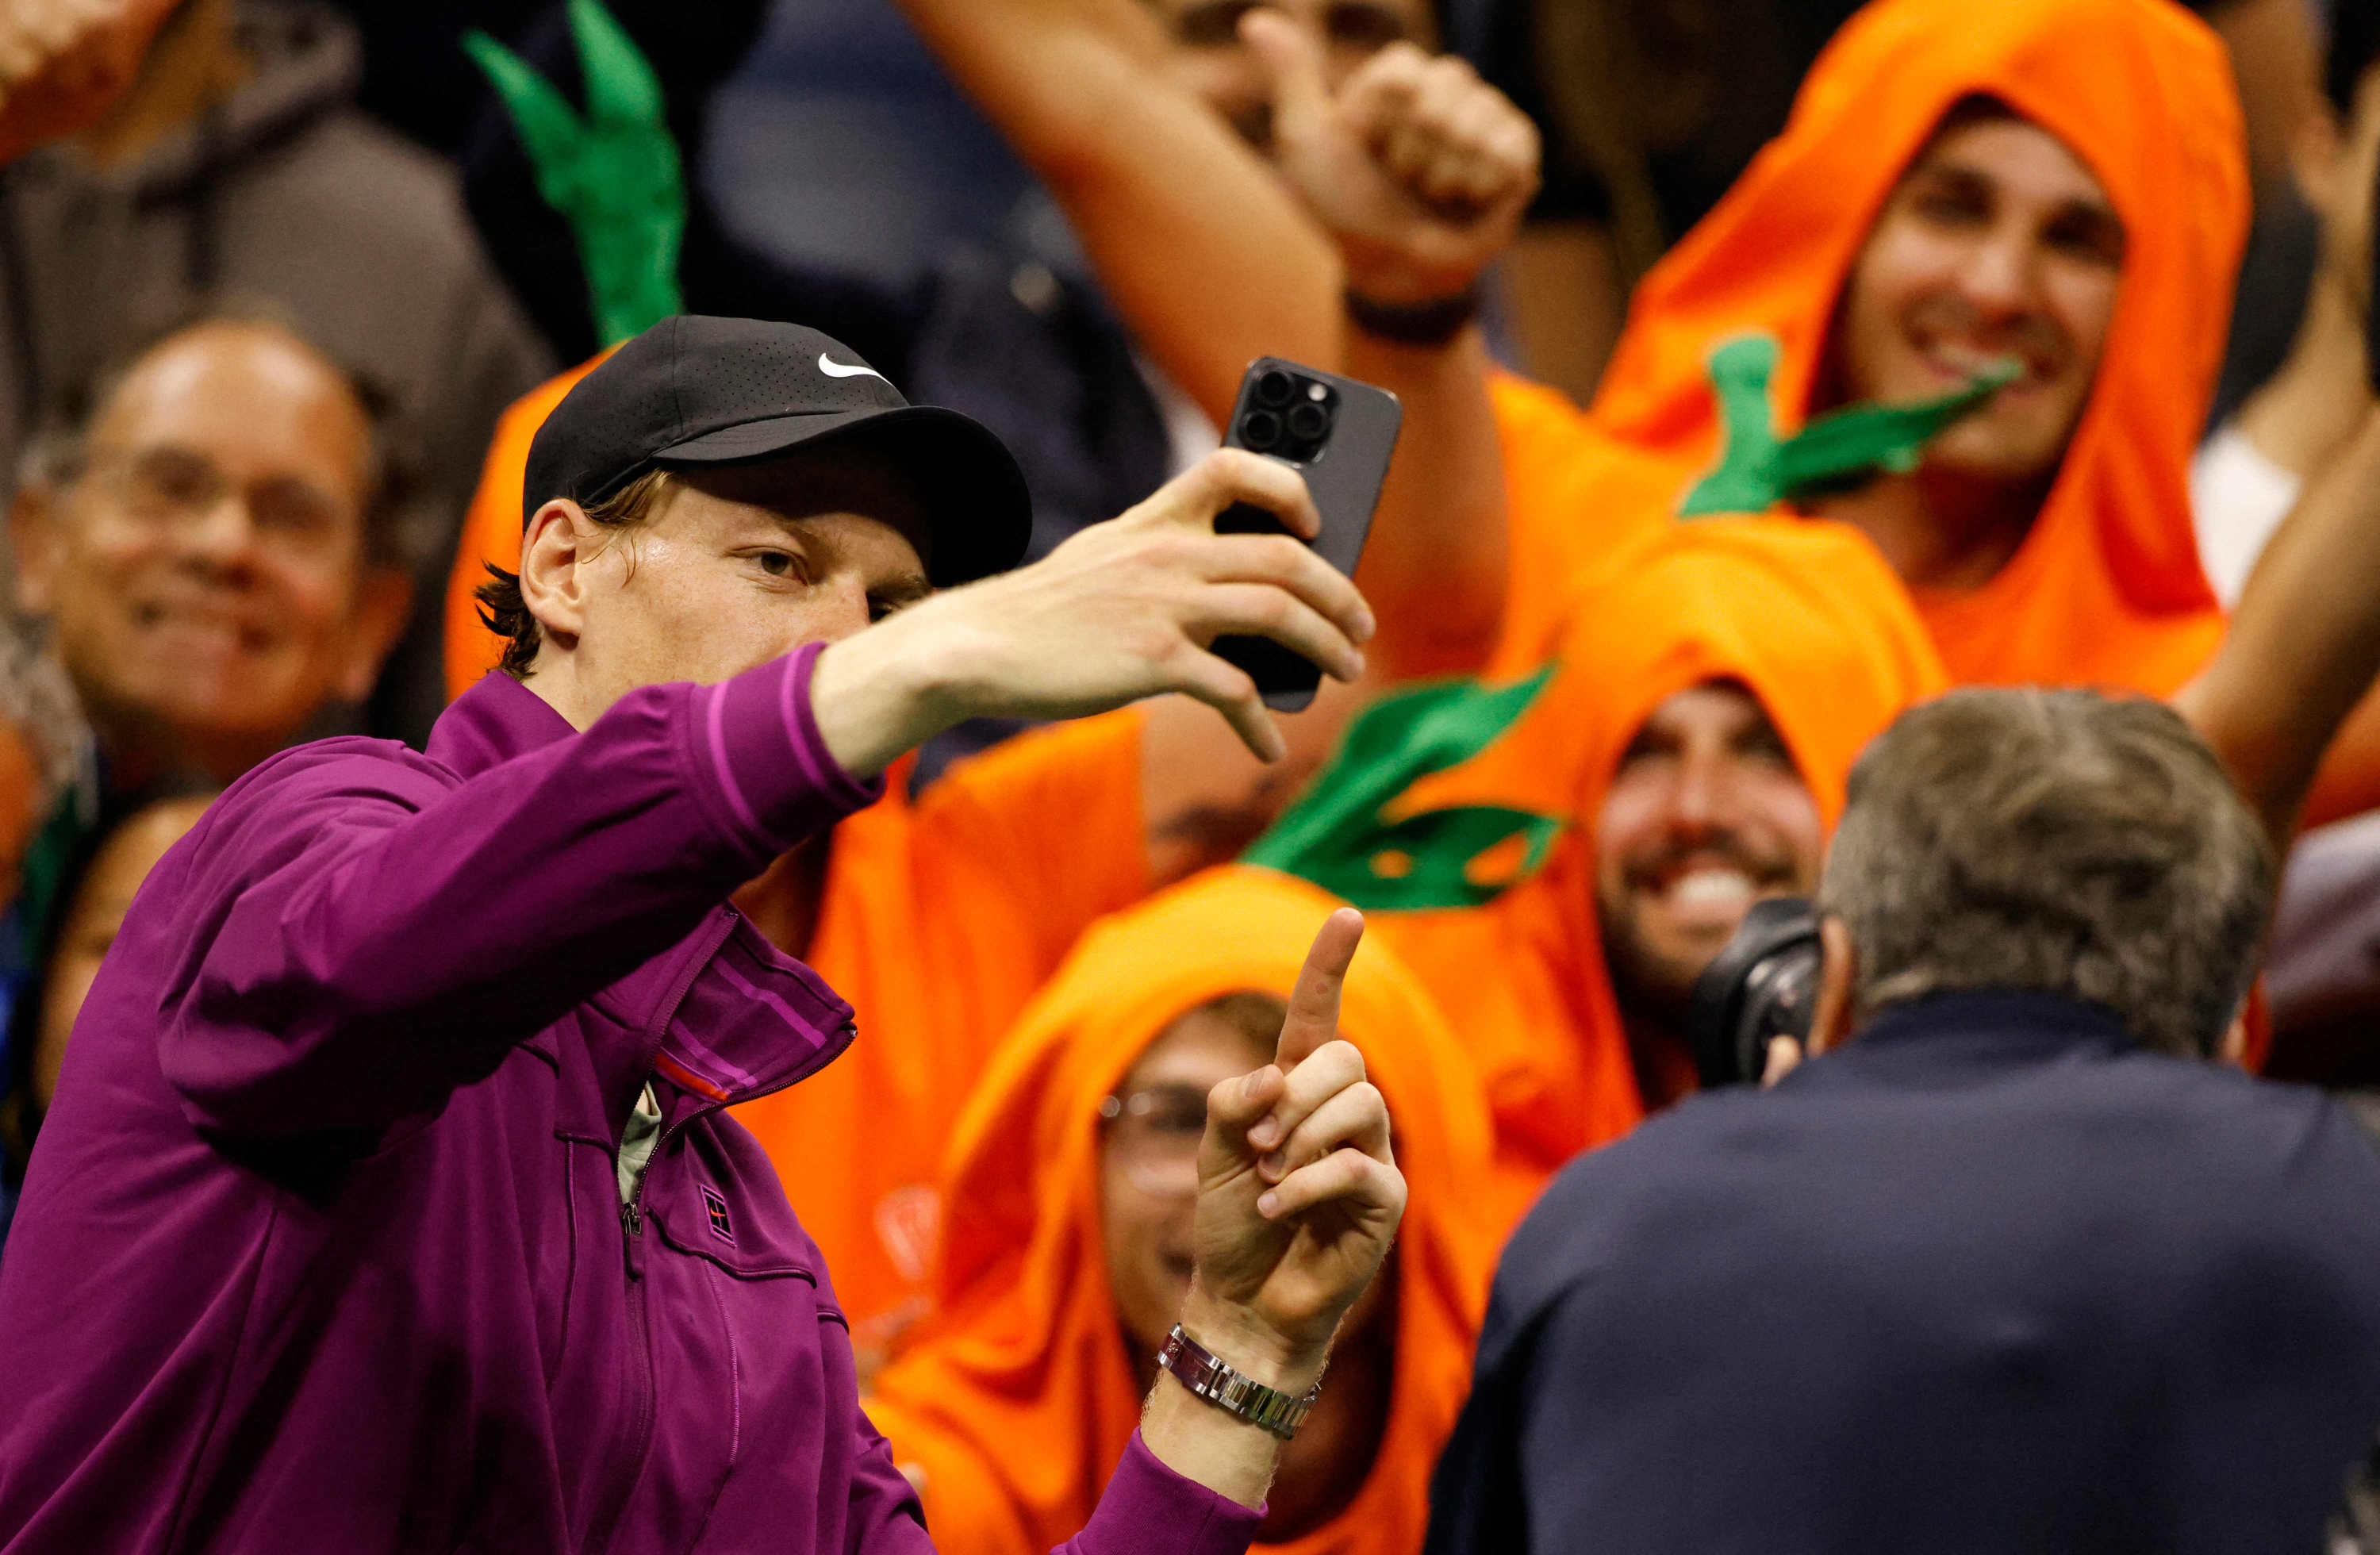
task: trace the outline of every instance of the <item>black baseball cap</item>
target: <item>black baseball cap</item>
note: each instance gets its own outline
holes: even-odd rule
[[[580,381],[550,414],[532,441],[525,472],[524,525],[549,500],[599,503],[650,469],[756,461],[839,438],[860,442],[887,455],[920,492],[929,530],[928,577],[939,588],[1013,568],[1024,556],[1031,528],[1031,500],[1016,460],[990,431],[954,409],[910,405],[887,379],[850,350],[820,331],[786,323],[693,315],[668,318],[630,340]]]

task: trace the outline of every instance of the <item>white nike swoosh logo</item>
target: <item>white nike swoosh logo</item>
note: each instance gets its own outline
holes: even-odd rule
[[[873,375],[882,381],[883,375],[872,369],[859,365],[846,365],[833,362],[827,354],[822,353],[818,361],[819,370],[829,378],[842,379]]]

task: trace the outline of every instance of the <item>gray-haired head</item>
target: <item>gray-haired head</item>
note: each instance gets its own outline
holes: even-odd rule
[[[1858,950],[1855,1018],[1937,992],[1990,989],[2058,992],[2108,1007],[2144,1045],[2180,1054],[2211,1055],[2245,1000],[2276,883],[2270,843],[2214,755],[2166,705],[2086,690],[1973,689],[1957,691],[1905,713],[1857,762],[1822,883],[1822,908],[1846,921]]]

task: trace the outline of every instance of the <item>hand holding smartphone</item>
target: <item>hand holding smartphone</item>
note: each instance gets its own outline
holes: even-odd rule
[[[1298,468],[1318,510],[1322,528],[1310,546],[1337,569],[1352,577],[1363,551],[1401,428],[1402,407],[1395,395],[1371,385],[1270,357],[1257,359],[1245,375],[1224,444],[1277,458]],[[1322,673],[1311,661],[1267,638],[1235,636],[1216,638],[1211,650],[1252,675],[1267,706],[1280,711],[1301,711],[1313,701]],[[1240,503],[1217,516],[1217,532],[1286,533],[1273,513]]]

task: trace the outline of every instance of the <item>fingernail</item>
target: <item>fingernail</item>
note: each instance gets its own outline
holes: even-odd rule
[[[1269,1192],[1260,1196],[1256,1205],[1260,1215],[1269,1220],[1276,1218],[1280,1208],[1278,1195]]]
[[[1268,1149],[1277,1142],[1278,1124],[1269,1116],[1249,1129],[1248,1137],[1250,1144],[1260,1150]]]
[[[1260,1170],[1269,1177],[1277,1178],[1281,1172],[1284,1159],[1281,1152],[1275,1150],[1267,1154],[1260,1159],[1259,1163]]]

